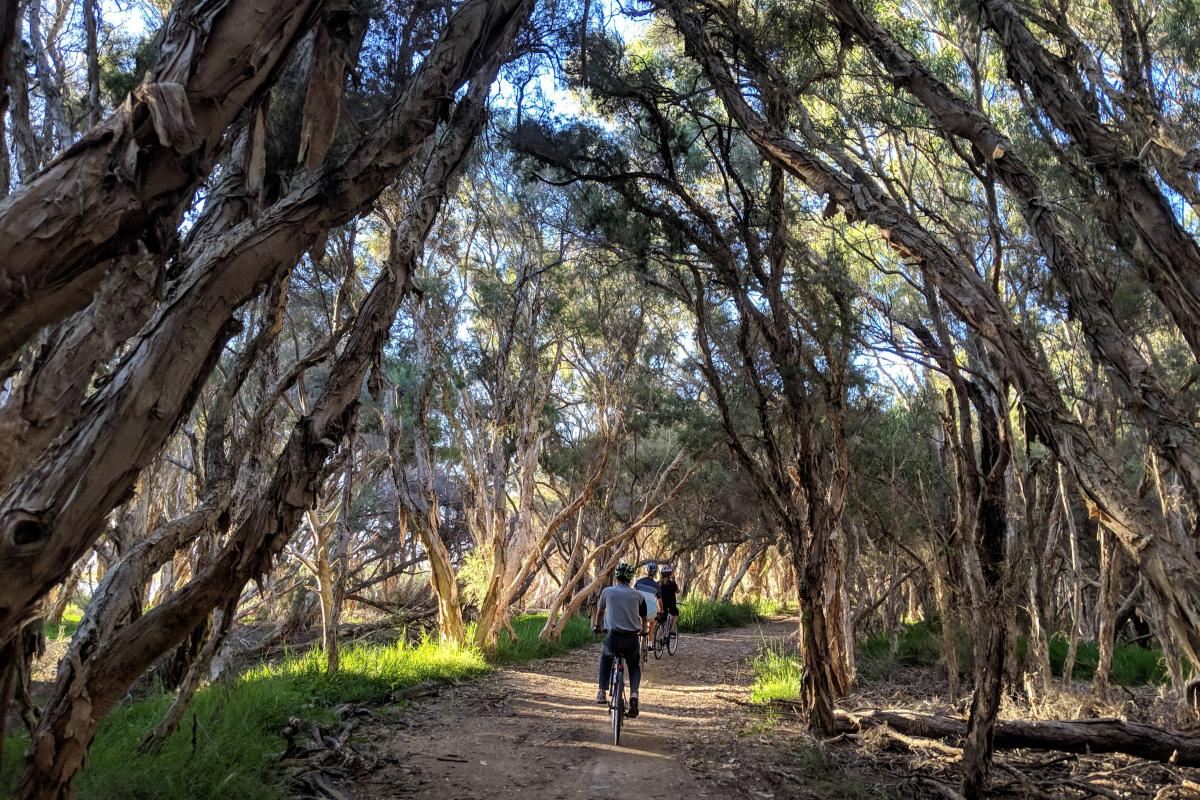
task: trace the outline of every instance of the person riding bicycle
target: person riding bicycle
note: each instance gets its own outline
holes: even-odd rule
[[[661,601],[659,584],[656,578],[658,571],[658,566],[656,562],[652,561],[646,564],[646,574],[634,584],[634,588],[641,592],[646,599],[648,614],[651,618],[649,626],[648,640],[646,646],[648,650],[654,639],[656,621],[663,610]]]
[[[636,571],[633,565],[623,562],[616,566],[614,584],[603,589],[593,620],[593,628],[597,633],[601,631],[600,623],[603,619],[603,629],[607,631],[599,667],[599,689],[596,700],[598,704],[607,704],[606,692],[616,657],[621,656],[626,660],[630,684],[630,704],[626,716],[630,718],[638,717],[638,697],[641,674],[639,643],[638,637],[647,633],[647,605],[644,596],[629,585]]]
[[[659,598],[661,609],[656,621],[660,625],[669,621],[670,625],[667,630],[670,636],[675,636],[679,614],[678,603],[678,586],[674,578],[674,573],[672,565],[662,565],[661,570],[662,578],[659,585],[660,589]]]

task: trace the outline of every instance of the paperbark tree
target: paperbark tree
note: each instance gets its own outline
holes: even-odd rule
[[[326,231],[362,212],[410,161],[448,110],[447,99],[477,71],[480,60],[490,58],[529,14],[527,0],[468,0],[454,15],[404,91],[357,146],[298,181],[298,185],[258,217],[240,223],[225,234],[195,244],[197,251],[183,256],[190,268],[173,289],[170,299],[149,322],[112,378],[91,398],[80,419],[10,486],[0,505],[0,641],[5,641],[38,600],[64,577],[72,564],[98,537],[104,516],[125,497],[133,482],[190,407],[221,346],[229,313],[254,295],[263,284],[287,272]]]
[[[700,21],[678,0],[664,0],[663,4],[683,35],[689,53],[699,62],[727,110],[765,156],[784,167],[817,193],[829,197],[829,214],[841,210],[850,222],[863,221],[877,228],[900,258],[912,262],[932,285],[937,287],[957,316],[967,323],[995,353],[996,368],[1022,393],[1032,426],[1095,502],[1160,603],[1173,632],[1194,664],[1200,661],[1200,558],[1171,539],[1155,534],[1159,526],[1124,485],[1120,475],[1102,456],[1083,425],[1068,411],[1044,361],[983,279],[873,182],[867,173],[844,156],[838,163],[853,170],[850,174],[834,167],[766,121],[746,102],[725,60],[712,45]]]
[[[112,116],[63,151],[53,162],[0,203],[0,347],[0,362],[42,326],[58,321],[87,304],[107,270],[108,260],[143,246],[151,252],[165,253],[176,238],[175,228],[198,187],[208,175],[226,130],[242,109],[253,106],[279,73],[292,49],[324,11],[325,0],[302,0],[298,5],[277,0],[208,1],[176,4],[164,25],[156,63],[150,75]],[[56,124],[64,147],[70,142],[64,121]],[[39,15],[40,2],[30,6],[31,25]],[[55,107],[54,92],[47,96],[48,113]],[[49,69],[39,62],[39,76]]]
[[[14,797],[22,799],[70,797],[72,777],[80,767],[98,724],[131,684],[160,654],[180,641],[215,608],[234,599],[247,581],[268,571],[272,561],[285,546],[321,484],[330,454],[352,426],[364,377],[377,357],[409,285],[409,278],[442,203],[484,120],[486,94],[531,6],[518,1],[500,19],[483,14],[489,24],[474,16],[476,36],[484,29],[483,62],[474,65],[472,86],[426,165],[421,191],[411,206],[402,240],[404,256],[382,271],[356,317],[344,347],[334,363],[321,396],[294,427],[278,459],[272,480],[257,494],[211,564],[161,604],[116,631],[95,652],[88,668],[68,670],[58,680],[64,690],[59,701],[49,706],[31,744],[30,758]],[[485,12],[489,4],[481,3],[468,11]]]
[[[1169,202],[1137,157],[1103,121],[1095,107],[1088,107],[1087,98],[1092,97],[1077,74],[1072,73],[1040,43],[1010,0],[977,0],[973,3],[994,33],[1003,52],[1010,77],[1025,88],[1054,125],[1069,137],[1072,145],[1098,178],[1107,202],[1092,206],[1105,212],[1105,222],[1114,233],[1114,242],[1124,249],[1191,345],[1194,355],[1200,359],[1200,247],[1176,217]],[[1118,233],[1133,227],[1133,236],[1123,236]]]

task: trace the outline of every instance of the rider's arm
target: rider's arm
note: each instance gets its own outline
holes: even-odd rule
[[[639,600],[639,612],[641,619],[641,631],[643,635],[648,634],[647,609],[645,599],[643,598]]]

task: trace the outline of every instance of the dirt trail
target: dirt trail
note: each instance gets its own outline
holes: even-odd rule
[[[764,738],[753,735],[759,714],[717,695],[746,700],[752,676],[747,662],[766,639],[783,638],[796,629],[793,621],[774,621],[764,625],[682,637],[678,654],[644,665],[640,717],[627,721],[619,748],[612,745],[604,707],[594,704],[599,645],[581,648],[566,655],[507,669],[422,700],[364,729],[358,750],[372,757],[379,768],[339,788],[355,798],[475,798],[479,800],[573,800],[577,798],[609,798],[644,793],[682,798],[770,798],[779,796],[754,749],[773,749]]]

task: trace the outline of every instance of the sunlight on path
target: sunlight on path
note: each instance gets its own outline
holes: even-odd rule
[[[355,798],[477,798],[481,800],[565,800],[569,798],[606,798],[638,792],[669,793],[685,798],[716,797],[764,798],[770,793],[752,791],[744,776],[736,776],[737,759],[717,764],[710,751],[735,744],[748,722],[742,708],[717,696],[747,697],[750,675],[745,663],[766,638],[782,637],[793,630],[790,621],[685,638],[677,655],[643,665],[642,715],[626,722],[620,747],[611,745],[605,709],[595,704],[598,644],[561,657],[506,670],[447,691],[443,696],[416,704],[369,729],[366,747],[385,764],[367,780],[341,787]]]

